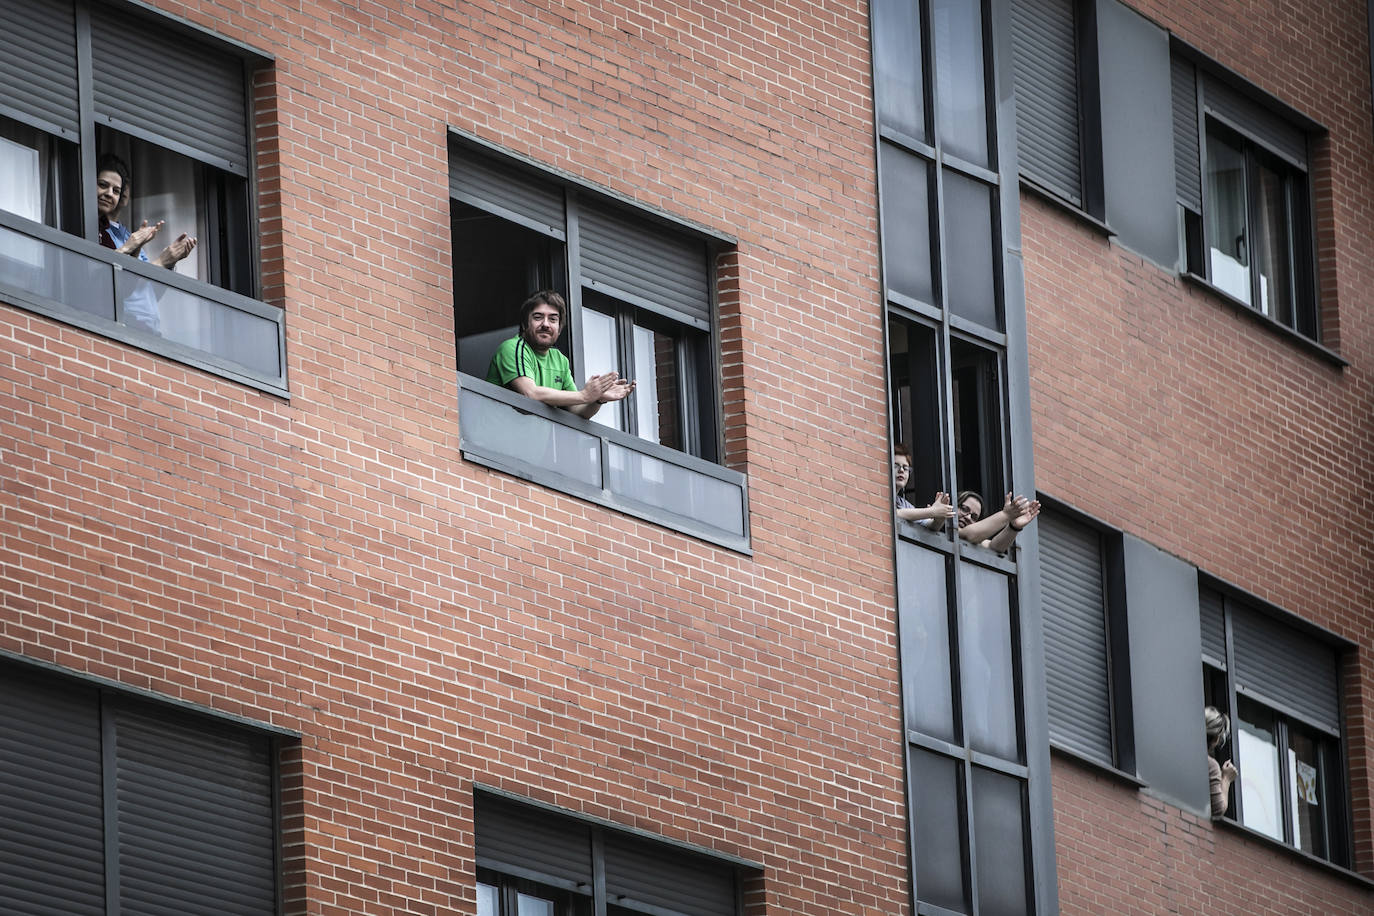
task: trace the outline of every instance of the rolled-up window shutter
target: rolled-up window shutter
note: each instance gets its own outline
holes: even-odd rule
[[[72,3],[47,0],[0,0],[0,20],[6,24],[0,31],[0,84],[6,88],[0,95],[0,113],[37,128],[75,142],[79,140],[79,117],[75,21]]]
[[[98,697],[93,689],[50,685],[26,671],[0,673],[0,817],[0,912],[11,914],[63,913],[73,916],[98,916],[105,912],[104,852],[101,740]]]
[[[518,223],[530,229],[566,241],[565,194],[560,186],[539,179],[511,165],[460,147],[451,152],[449,173],[451,197],[478,208]]]
[[[96,121],[240,176],[247,176],[250,163],[244,61],[205,42],[197,42],[146,19],[95,6],[91,10],[93,83]]]
[[[1247,695],[1333,734],[1340,734],[1340,706],[1337,658],[1334,648],[1266,615],[1232,604],[1232,633],[1235,664],[1234,681],[1237,692]]]
[[[119,896],[123,911],[160,916],[191,914],[239,914],[253,916],[275,912],[275,821],[273,807],[270,741],[262,736],[161,713],[154,717],[134,707],[114,709],[117,825],[119,840]]]
[[[1280,116],[1215,77],[1208,76],[1203,79],[1203,98],[1205,110],[1302,170],[1308,168],[1307,135]]]
[[[1013,0],[1011,9],[1014,76],[1016,99],[1018,151],[1021,172],[1076,204],[1082,204],[1079,95],[1074,0]]]
[[[1226,649],[1222,595],[1212,589],[1204,587],[1199,589],[1199,607],[1201,630],[1201,643],[1203,660],[1217,668],[1226,669]]]
[[[1201,212],[1200,132],[1197,114],[1197,93],[1195,68],[1191,61],[1175,55],[1171,61],[1171,79],[1177,200],[1195,213]]]
[[[479,866],[561,887],[589,892],[592,884],[591,834],[589,826],[568,818],[504,800],[479,794],[476,803],[476,855]]]
[[[1097,532],[1047,510],[1040,518],[1041,556],[1041,586],[1044,621],[1050,735],[1066,747],[1110,765],[1114,763],[1111,724],[1111,705],[1101,539]]]
[[[695,916],[736,916],[735,880],[733,868],[668,846],[607,832],[604,843],[606,888],[609,901],[634,908],[657,907],[653,912],[667,911]]]
[[[587,201],[581,206],[579,219],[581,276],[584,283],[613,297],[699,329],[710,330],[711,324],[707,247],[702,240],[668,230],[655,223],[600,202]]]

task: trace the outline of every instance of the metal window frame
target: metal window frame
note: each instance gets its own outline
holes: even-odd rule
[[[1238,706],[1240,696],[1265,709],[1274,716],[1279,765],[1279,784],[1282,839],[1277,841],[1315,859],[1343,868],[1351,867],[1354,849],[1352,800],[1349,782],[1349,750],[1344,704],[1340,703],[1339,735],[1334,735],[1294,710],[1278,707],[1271,699],[1254,695],[1238,686],[1235,656],[1233,607],[1238,606],[1248,612],[1271,618],[1303,635],[1329,644],[1337,652],[1335,677],[1339,689],[1354,646],[1347,640],[1249,595],[1234,585],[1201,572],[1198,586],[1211,589],[1221,597],[1225,637],[1225,668],[1217,669],[1202,661],[1202,666],[1216,672],[1225,684],[1228,714],[1234,730],[1239,721]],[[1287,803],[1293,777],[1287,761],[1288,728],[1294,722],[1316,737],[1320,763],[1318,768],[1323,792],[1326,853],[1323,857],[1303,850],[1296,845],[1295,829]],[[1226,819],[1245,827],[1243,793],[1236,792]],[[1339,804],[1331,804],[1338,793]]]

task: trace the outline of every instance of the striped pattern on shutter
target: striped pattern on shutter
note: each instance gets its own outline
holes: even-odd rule
[[[1101,536],[1094,530],[1048,510],[1040,516],[1041,591],[1044,621],[1050,736],[1068,748],[1109,765],[1114,765],[1108,654]]]
[[[0,95],[0,112],[24,123],[75,142],[79,140],[79,117],[75,18],[72,3],[46,0],[0,0],[0,18],[7,26],[0,29],[0,84],[6,88]]]
[[[1012,0],[1012,38],[1019,164],[1023,173],[1077,205],[1082,203],[1080,140],[1081,136],[1074,0]]]

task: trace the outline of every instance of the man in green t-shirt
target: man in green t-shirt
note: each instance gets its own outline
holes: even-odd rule
[[[635,383],[613,371],[590,377],[581,389],[575,385],[567,358],[554,347],[565,323],[566,305],[560,293],[546,290],[534,294],[521,305],[520,312],[520,333],[500,345],[493,356],[486,377],[488,382],[506,387],[546,404],[566,409],[584,418],[594,416],[601,404],[622,400],[635,390]]]

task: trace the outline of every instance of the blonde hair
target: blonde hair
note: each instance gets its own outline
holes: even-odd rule
[[[1228,716],[1213,706],[1207,706],[1204,710],[1204,722],[1207,739],[1208,750],[1213,750],[1226,742],[1230,733],[1230,721]]]

